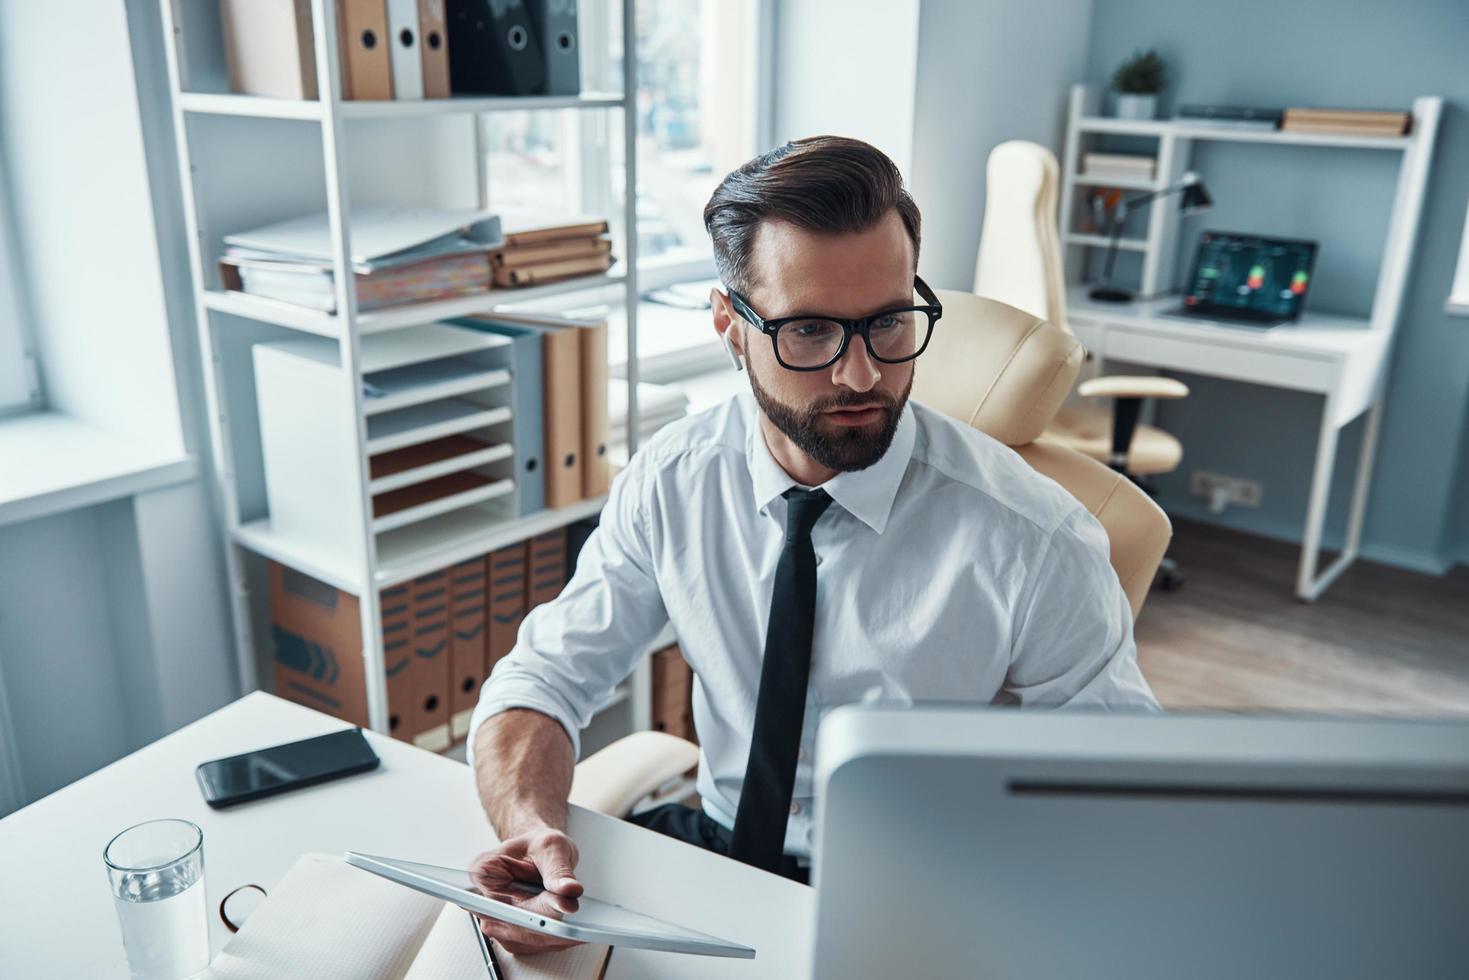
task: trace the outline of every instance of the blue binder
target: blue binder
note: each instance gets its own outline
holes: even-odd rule
[[[544,454],[544,432],[542,398],[543,360],[541,334],[533,328],[522,325],[495,322],[477,317],[466,317],[444,321],[452,324],[507,337],[512,340],[512,363],[508,365],[513,375],[516,480],[519,487],[520,517],[545,508]]]

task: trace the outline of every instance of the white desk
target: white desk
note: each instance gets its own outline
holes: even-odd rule
[[[125,957],[101,856],[113,833],[144,819],[168,816],[188,818],[203,828],[207,895],[214,904],[235,886],[253,881],[270,890],[303,852],[359,850],[460,867],[495,841],[464,765],[374,733],[366,733],[383,765],[373,772],[216,812],[205,805],[194,780],[193,768],[205,760],[341,729],[341,721],[258,691],[0,821],[0,865],[5,878],[0,914],[0,973],[7,978],[85,977],[89,980],[127,976]],[[814,894],[810,889],[603,815],[572,808],[569,830],[582,852],[578,875],[593,895],[757,948],[755,960],[731,960],[624,949],[612,956],[610,978],[792,978],[808,976]],[[212,911],[211,948],[216,954],[229,936]]]
[[[1388,331],[1369,329],[1369,320],[1305,312],[1297,324],[1267,329],[1222,325],[1165,315],[1182,304],[1178,296],[1128,304],[1098,303],[1087,298],[1087,287],[1076,287],[1068,293],[1069,326],[1098,363],[1114,360],[1160,369],[1182,371],[1320,394],[1324,398],[1296,587],[1297,596],[1308,601],[1316,599],[1357,557],[1380,424],[1381,401],[1387,373]],[[1321,537],[1340,429],[1367,412],[1350,507],[1345,547],[1335,563],[1317,575]]]

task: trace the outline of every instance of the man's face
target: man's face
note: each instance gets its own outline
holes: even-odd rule
[[[763,413],[791,442],[821,467],[838,471],[862,470],[876,463],[888,449],[911,389],[914,361],[888,365],[871,358],[860,336],[854,334],[846,352],[835,364],[817,371],[790,371],[776,360],[770,338],[737,318],[731,328],[735,348],[744,354],[752,390]],[[854,234],[826,235],[805,230],[785,222],[763,222],[756,232],[751,253],[751,287],[746,300],[766,320],[807,313],[853,319],[913,303],[914,247],[896,210],[868,230]]]

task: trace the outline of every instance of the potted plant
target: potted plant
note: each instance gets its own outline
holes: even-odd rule
[[[1115,113],[1117,117],[1131,119],[1150,119],[1155,117],[1158,93],[1165,87],[1167,74],[1166,65],[1156,51],[1151,50],[1136,52],[1116,69],[1112,77],[1112,87],[1116,94],[1115,103]]]

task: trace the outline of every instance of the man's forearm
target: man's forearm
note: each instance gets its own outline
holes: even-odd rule
[[[572,745],[562,725],[547,715],[529,709],[513,708],[487,719],[476,732],[474,746],[475,778],[481,804],[501,841],[538,827],[547,826],[564,831],[574,763]]]

